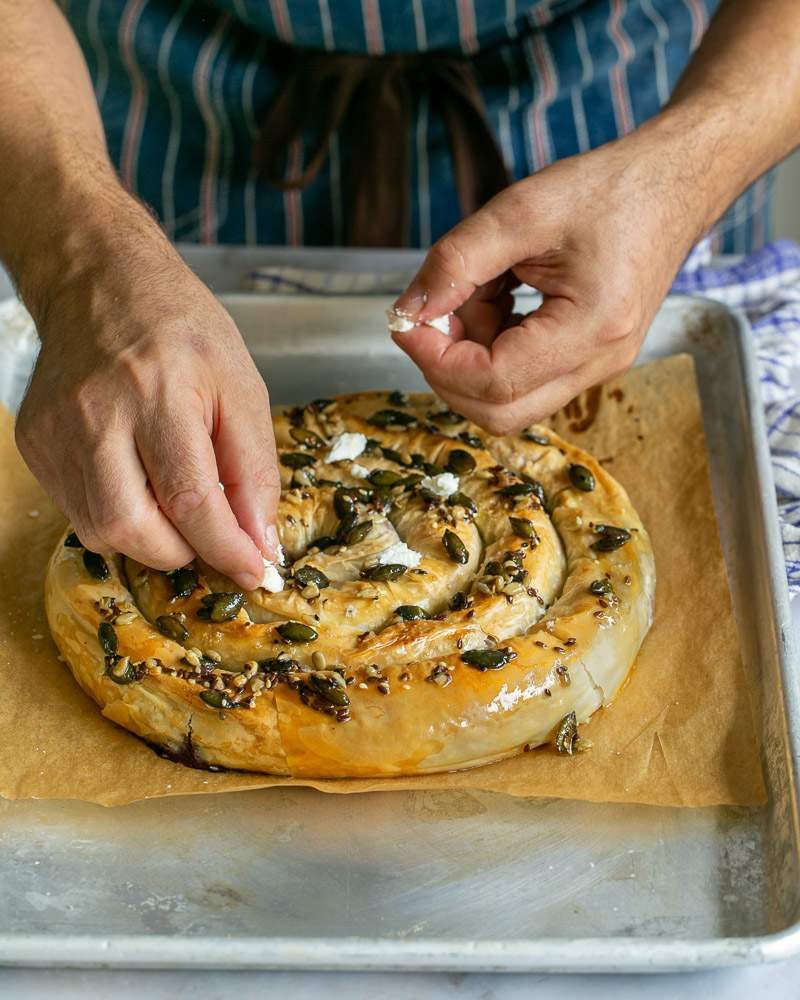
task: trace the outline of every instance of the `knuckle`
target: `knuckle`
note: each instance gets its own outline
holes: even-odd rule
[[[483,397],[485,401],[495,405],[502,404],[508,404],[514,402],[517,396],[517,392],[516,388],[507,377],[495,373],[490,376],[484,388]]]
[[[198,483],[178,483],[169,487],[164,491],[163,498],[160,502],[161,509],[171,521],[181,521],[190,519],[197,515],[207,501],[211,486]],[[215,483],[213,488],[217,488]]]
[[[112,514],[93,519],[93,531],[100,543],[102,549],[112,549],[123,552],[135,545],[137,538],[137,532],[135,528],[133,519],[121,514]]]
[[[480,421],[481,425],[492,434],[496,436],[502,436],[513,432],[524,426],[524,422],[520,421],[503,408],[487,413]]]
[[[462,278],[465,270],[464,255],[456,240],[450,233],[439,239],[431,248],[428,255],[428,262],[437,270],[448,276]]]

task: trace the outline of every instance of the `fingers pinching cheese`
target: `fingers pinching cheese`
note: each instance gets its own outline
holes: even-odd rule
[[[457,769],[493,761],[551,740],[565,754],[580,746],[576,727],[613,698],[627,676],[651,623],[655,578],[650,541],[622,487],[591,457],[542,427],[502,438],[487,436],[428,396],[363,392],[279,413],[274,421],[283,483],[277,525],[287,559],[276,585],[245,593],[200,561],[166,575],[118,555],[88,553],[71,532],[53,552],[46,584],[46,606],[53,636],[77,680],[112,720],[183,759],[189,746],[194,763],[297,776],[389,776]]]

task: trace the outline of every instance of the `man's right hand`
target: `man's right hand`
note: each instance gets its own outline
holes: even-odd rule
[[[95,551],[118,550],[153,568],[168,570],[182,566],[197,555],[247,590],[259,586],[263,573],[262,555],[275,560],[277,540],[274,527],[279,481],[267,390],[230,316],[169,245],[142,208],[120,191],[122,213],[130,211],[135,222],[129,232],[118,214],[91,234],[91,241],[81,237],[81,262],[63,283],[53,279],[27,296],[42,339],[42,348],[17,421],[17,445],[30,468],[73,525],[83,545]]]

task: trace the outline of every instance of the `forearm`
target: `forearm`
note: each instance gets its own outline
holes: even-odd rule
[[[646,141],[655,136],[675,167],[692,190],[690,201],[698,237],[709,228],[746,187],[800,144],[800,6],[796,0],[723,0],[700,46],[664,110],[639,131]]]
[[[85,61],[72,32],[53,0],[0,0],[0,23],[4,24],[0,53],[0,258],[8,267],[24,299],[35,313],[48,289],[68,286],[71,279],[102,256],[102,245],[124,214],[127,225],[158,231],[145,210],[123,190],[107,155],[102,126]]]

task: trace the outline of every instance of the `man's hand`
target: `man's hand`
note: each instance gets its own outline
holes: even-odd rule
[[[659,149],[632,138],[559,163],[508,188],[436,243],[409,289],[396,305],[423,324],[408,332],[394,334],[395,341],[419,366],[432,388],[454,409],[495,433],[509,433],[552,413],[583,389],[617,375],[633,363],[651,319],[697,234],[697,219],[678,184],[670,182],[669,153],[659,159]],[[512,288],[523,282],[542,292],[543,305],[525,317],[513,313]],[[426,320],[455,310],[450,337],[424,324]]]
[[[396,306],[422,322],[457,309],[452,338],[424,325],[394,339],[419,365],[431,385],[455,409],[495,432],[507,432],[552,412],[580,391],[622,371],[633,361],[651,319],[690,248],[749,184],[796,146],[800,128],[800,6],[796,0],[724,0],[665,110],[631,135],[582,156],[560,162],[507,189],[433,246],[418,276]],[[527,317],[511,317],[511,288],[522,280],[543,292],[543,306]]]
[[[150,566],[166,570],[184,565],[196,554],[249,590],[259,585],[263,574],[262,553],[274,560],[277,536],[273,527],[279,486],[267,391],[229,315],[158,234],[148,235],[149,219],[126,239],[120,232],[97,236],[93,253],[84,247],[80,271],[62,289],[51,279],[43,293],[32,297],[43,346],[17,422],[17,442],[28,465],[71,521],[82,543],[92,550],[118,550]]]

